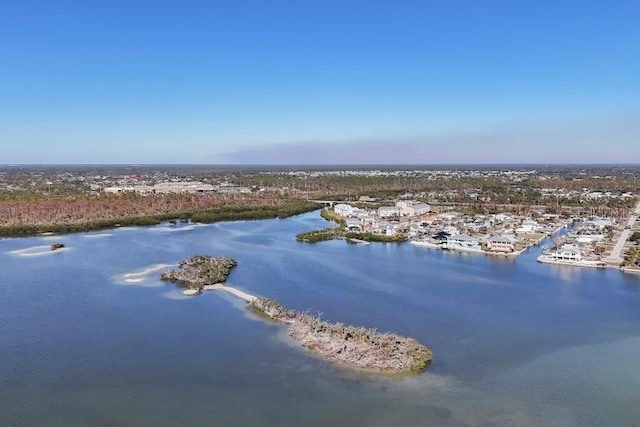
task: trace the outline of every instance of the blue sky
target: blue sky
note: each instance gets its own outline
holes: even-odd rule
[[[130,1],[26,1],[1,3],[0,9],[0,163],[381,163],[640,162],[640,2],[636,1],[345,1]]]

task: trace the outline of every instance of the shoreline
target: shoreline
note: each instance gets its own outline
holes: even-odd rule
[[[492,251],[488,251],[480,249],[450,248],[444,247],[442,243],[435,243],[412,240],[408,242],[414,246],[443,251],[466,253],[479,254],[492,257],[512,258],[516,258],[530,248],[532,246],[529,246],[521,250],[512,252]],[[532,245],[533,246],[539,243],[539,241]]]

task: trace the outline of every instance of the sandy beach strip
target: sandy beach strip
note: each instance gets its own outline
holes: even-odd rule
[[[37,246],[21,249],[10,251],[7,253],[15,255],[26,257],[30,257],[47,255],[56,253],[63,252],[69,249],[68,247],[65,247],[54,250],[51,250],[51,245],[41,245]]]
[[[168,268],[172,266],[172,264],[158,264],[153,266],[152,266],[138,272],[135,272],[127,273],[123,275],[125,278],[145,276],[153,272],[154,272]]]
[[[205,285],[202,290],[222,290],[232,294],[248,302],[251,302],[257,299],[257,297],[253,295],[249,294],[238,289],[221,283],[210,285]]]

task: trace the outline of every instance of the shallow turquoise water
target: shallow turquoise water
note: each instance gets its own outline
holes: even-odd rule
[[[317,212],[285,220],[222,223],[206,226],[162,226],[50,237],[0,240],[0,322],[1,326],[0,417],[1,425],[206,425],[323,426],[327,425],[562,426],[636,425],[640,419],[640,278],[615,271],[554,267],[535,263],[536,249],[513,261],[466,254],[445,253],[404,244],[349,245],[339,240],[312,245],[295,242],[294,234],[326,225]],[[173,287],[157,280],[162,267],[146,275],[137,273],[160,264],[171,264],[195,254],[228,255],[240,261],[228,283],[254,294],[274,298],[290,308],[319,312],[328,320],[368,326],[415,337],[434,350],[434,361],[425,374],[406,378],[382,378],[340,370],[310,356],[287,338],[285,329],[253,317],[235,297],[217,291],[185,299]],[[70,249],[36,256],[39,249],[18,253],[11,252],[61,241]]]

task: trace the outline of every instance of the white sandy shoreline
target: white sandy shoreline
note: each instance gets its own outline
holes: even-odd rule
[[[24,257],[31,257],[48,255],[57,253],[61,253],[69,250],[69,247],[64,247],[52,250],[50,245],[40,245],[27,248],[14,250],[8,252],[9,254],[16,255]]]
[[[245,300],[247,302],[251,302],[259,298],[255,296],[242,291],[236,288],[226,285],[223,283],[219,283],[211,285],[205,285],[202,290],[222,290],[232,294],[236,296],[241,299]]]

